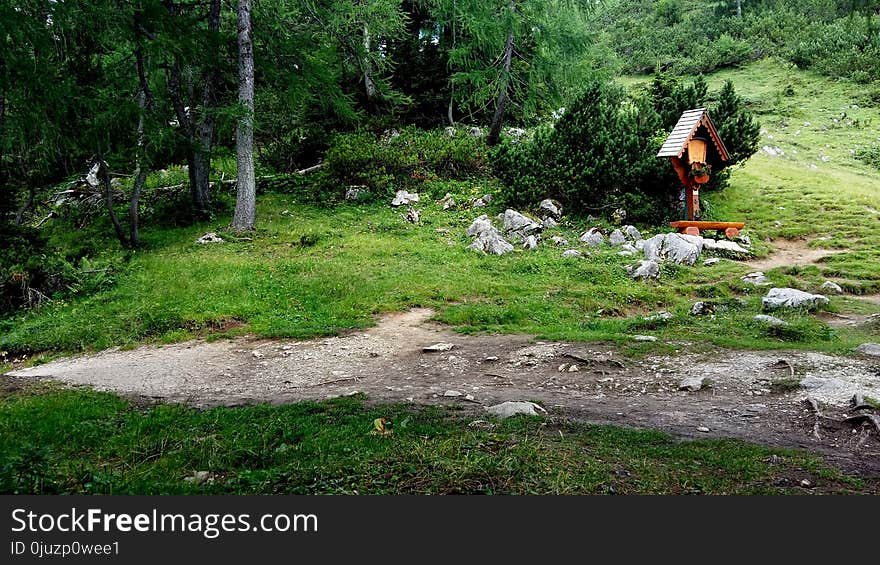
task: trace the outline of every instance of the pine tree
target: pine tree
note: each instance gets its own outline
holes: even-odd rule
[[[760,137],[760,126],[755,120],[751,113],[745,108],[742,98],[736,93],[733,83],[728,80],[721,89],[718,102],[711,110],[711,116],[730,155],[729,166],[745,161],[757,151]]]

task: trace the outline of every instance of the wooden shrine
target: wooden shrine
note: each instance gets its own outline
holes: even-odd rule
[[[700,221],[699,188],[710,180],[713,168],[720,169],[729,158],[728,152],[705,108],[686,110],[682,115],[659,151],[656,157],[668,157],[685,188],[686,199],[687,219],[683,221],[671,222],[673,227],[684,233],[699,235],[701,230],[722,230],[728,238],[735,237],[744,226],[742,222],[710,222]]]

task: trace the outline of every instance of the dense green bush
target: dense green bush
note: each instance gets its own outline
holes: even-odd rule
[[[512,205],[532,205],[547,197],[558,199],[574,211],[591,212],[623,207],[629,218],[655,222],[677,213],[676,204],[681,189],[679,180],[667,160],[655,158],[659,147],[684,110],[706,106],[709,96],[705,81],[699,78],[691,84],[684,85],[667,76],[658,75],[646,93],[631,96],[614,84],[597,81],[590,83],[556,123],[540,128],[529,142],[505,142],[495,150],[493,163],[496,173],[505,185],[501,195]],[[727,177],[725,167],[745,160],[757,150],[759,127],[743,105],[731,83],[727,83],[718,96],[719,102],[709,110],[731,154],[731,161],[716,166],[707,190],[724,188]]]
[[[873,167],[880,170],[880,144],[875,144],[867,148],[860,150],[855,154],[856,158]]]
[[[488,172],[486,145],[483,140],[460,128],[454,132],[443,130],[424,131],[416,128],[406,128],[400,131],[390,130],[378,136],[368,131],[336,135],[333,139],[325,157],[323,184],[333,197],[341,197],[348,186],[363,186],[375,197],[383,197],[397,190],[418,188],[424,182],[439,179],[465,179]]]
[[[830,0],[758,0],[743,2],[743,18],[735,17],[735,2],[706,2],[698,0],[620,0],[608,5],[595,20],[595,25],[603,32],[600,41],[610,46],[621,60],[625,71],[645,73],[659,67],[681,74],[707,72],[719,68],[742,65],[765,56],[775,55],[787,58],[802,68],[810,68],[827,75],[865,82],[880,79],[880,6],[876,1]]]

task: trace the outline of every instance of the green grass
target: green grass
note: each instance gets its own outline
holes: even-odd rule
[[[770,449],[730,440],[677,441],[662,433],[555,422],[551,419],[519,417],[496,423],[493,429],[469,427],[471,419],[449,409],[396,406],[366,407],[360,397],[273,407],[220,408],[203,411],[172,405],[140,409],[112,395],[89,391],[52,388],[21,390],[0,396],[0,493],[136,494],[315,494],[319,493],[426,494],[573,494],[577,493],[756,494],[804,492],[799,481],[808,479],[819,493],[877,492],[877,483],[848,477],[804,453]],[[389,417],[393,435],[372,434],[374,418]],[[198,471],[208,472],[210,479],[200,484],[183,480]]]
[[[63,246],[89,240],[96,249],[110,248],[95,265],[111,267],[112,280],[88,296],[71,296],[35,310],[0,320],[0,350],[15,353],[94,350],[149,341],[178,341],[197,335],[224,336],[238,333],[305,338],[371,325],[375,314],[417,306],[435,307],[441,320],[464,332],[523,332],[560,340],[601,340],[625,344],[632,353],[664,348],[662,342],[632,345],[628,335],[647,332],[664,339],[749,348],[805,348],[842,353],[873,336],[850,329],[832,329],[805,312],[783,315],[793,325],[783,333],[752,324],[763,290],[744,286],[739,279],[750,267],[727,260],[711,268],[665,266],[660,282],[632,282],[622,268],[633,259],[618,257],[610,247],[584,260],[562,260],[561,250],[546,245],[535,252],[518,251],[505,257],[488,257],[466,250],[465,226],[478,214],[471,210],[444,212],[435,202],[448,189],[461,201],[493,189],[491,182],[476,182],[426,183],[422,195],[423,225],[412,226],[384,204],[316,207],[298,202],[297,195],[265,194],[258,201],[258,231],[252,240],[199,247],[193,241],[207,231],[224,231],[230,217],[194,227],[144,227],[145,249],[126,257],[94,233],[66,231]],[[880,292],[880,172],[854,157],[854,152],[880,139],[880,108],[856,86],[800,71],[770,60],[708,77],[713,88],[729,77],[759,115],[765,131],[762,145],[780,146],[786,153],[781,158],[759,154],[733,173],[729,190],[706,196],[708,214],[717,219],[744,220],[759,252],[766,253],[774,238],[814,238],[809,245],[847,250],[814,267],[772,270],[767,274],[775,284],[815,291],[826,278],[833,278],[851,293]],[[880,306],[834,296],[831,311],[875,313]],[[697,299],[729,304],[712,317],[694,318],[687,313]],[[659,310],[670,310],[675,318],[662,324],[646,324],[641,316]],[[572,242],[589,223],[576,221],[558,231]],[[178,181],[184,173],[174,169],[164,176]]]

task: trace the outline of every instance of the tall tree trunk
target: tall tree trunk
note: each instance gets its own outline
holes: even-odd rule
[[[255,220],[255,179],[253,155],[254,70],[251,18],[251,0],[239,0],[238,8],[239,92],[239,101],[244,113],[238,123],[236,135],[237,169],[237,198],[232,227],[237,232],[254,230]]]
[[[141,43],[142,35],[140,28],[140,13],[136,12],[134,21],[136,42],[135,56],[139,87],[138,96],[139,115],[137,129],[137,147],[135,159],[135,168],[129,206],[129,243],[132,248],[140,247],[139,224],[139,201],[141,190],[145,184],[148,172],[146,161],[146,146],[145,115],[148,110],[152,110],[155,102],[148,82],[145,57]]]
[[[370,60],[371,40],[369,29],[365,23],[363,30],[363,38],[364,54],[363,65],[364,85],[367,104],[370,111],[375,110],[375,103],[377,92],[377,88],[373,76],[372,65]]]
[[[208,57],[210,62],[202,78],[202,95],[199,104],[201,111],[196,113],[187,110],[187,105],[191,111],[195,103],[190,104],[184,103],[181,66],[179,58],[175,58],[170,69],[168,84],[169,94],[179,124],[187,141],[187,162],[191,196],[196,216],[203,219],[209,216],[211,154],[214,125],[213,106],[215,102],[216,81],[218,73],[216,56],[210,48]],[[209,33],[215,34],[220,30],[221,0],[210,0],[207,23]],[[178,12],[173,0],[165,0],[166,9],[174,16]]]
[[[500,84],[499,93],[497,98],[495,112],[490,127],[489,135],[487,140],[490,145],[496,145],[500,140],[500,135],[503,123],[507,103],[514,44],[514,16],[516,5],[516,0],[510,0],[509,6],[510,18],[510,25],[504,50],[503,61],[503,69],[500,78]]]
[[[742,18],[742,0],[736,0],[736,14],[738,18]]]
[[[103,154],[99,152],[99,169],[98,174],[101,182],[104,186],[105,194],[105,201],[109,216],[116,235],[122,246],[125,248],[129,247],[129,242],[122,228],[114,210],[113,191],[112,183],[110,178],[108,165],[103,158]]]

